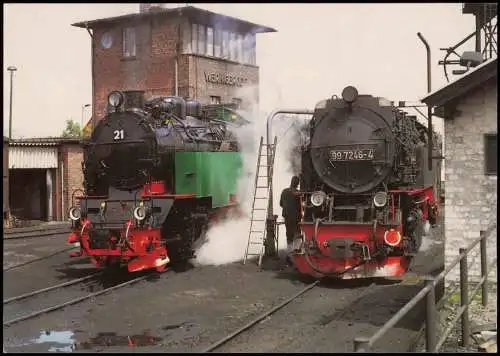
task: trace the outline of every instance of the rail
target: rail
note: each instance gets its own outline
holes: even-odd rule
[[[481,287],[482,294],[482,303],[485,307],[488,303],[487,277],[492,268],[497,262],[496,258],[487,266],[487,251],[486,240],[491,234],[496,227],[496,222],[486,230],[480,232],[480,237],[475,240],[466,248],[459,248],[459,254],[447,268],[434,278],[430,278],[426,280],[426,286],[401,309],[374,334],[370,338],[362,337],[356,337],[354,340],[354,352],[366,352],[417,305],[422,299],[426,299],[425,333],[426,339],[426,352],[438,352],[453,329],[459,318],[461,318],[461,334],[462,346],[468,347],[470,331],[470,321],[468,313],[468,309],[469,305]],[[457,264],[460,264],[460,307],[455,318],[451,322],[439,340],[437,340],[437,332],[438,308],[436,307],[435,292],[435,288]],[[467,257],[469,253],[477,244],[480,244],[481,274],[481,278],[477,286],[473,289],[472,294],[469,299],[468,286],[468,270]]]

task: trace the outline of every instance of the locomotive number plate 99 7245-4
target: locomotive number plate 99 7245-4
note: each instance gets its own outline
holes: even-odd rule
[[[329,157],[331,161],[349,161],[370,160],[374,160],[374,149],[359,149],[357,150],[331,150],[330,153],[330,157]]]

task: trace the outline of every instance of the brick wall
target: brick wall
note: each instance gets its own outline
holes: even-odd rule
[[[136,29],[136,58],[123,58],[123,30],[128,24],[121,24],[114,27],[94,29],[94,78],[95,92],[93,115],[99,119],[105,115],[107,103],[107,97],[112,90],[144,90],[147,98],[153,95],[173,95],[174,79],[174,59],[178,37],[178,19],[153,19],[152,20],[133,25]],[[101,38],[106,32],[113,37],[113,45],[108,49],[101,46]]]
[[[479,236],[479,232],[497,221],[497,176],[486,176],[484,172],[484,133],[497,133],[497,84],[496,80],[469,94],[456,105],[457,113],[453,118],[445,120],[446,170],[446,179],[445,200],[446,204],[445,225],[445,262],[447,266],[457,256],[459,247],[465,247]],[[488,262],[496,257],[496,228],[487,242]],[[479,256],[474,263],[470,272],[472,280],[477,280],[480,275]],[[448,278],[458,280],[459,271],[458,266],[450,274]],[[496,283],[497,279],[495,266],[489,278]],[[472,257],[480,249],[476,248],[472,252]]]
[[[63,194],[64,203],[63,220],[67,220],[68,216],[68,211],[71,206],[71,201],[72,193],[77,189],[83,189],[83,175],[82,171],[83,151],[81,146],[76,144],[69,144],[61,146],[61,151],[64,164],[64,168],[63,175],[64,175]]]
[[[111,27],[94,29],[93,45],[94,51],[94,98],[93,115],[100,120],[106,113],[107,97],[112,90],[144,90],[146,98],[158,95],[175,95],[175,62],[176,48],[182,38],[179,34],[179,23],[188,19],[169,18],[167,19],[159,17],[134,25],[137,29],[136,39],[137,43],[136,57],[132,59],[123,58],[122,52],[123,44],[123,29],[127,24],[118,24]],[[233,98],[241,98],[244,104],[253,104],[258,102],[258,92],[259,70],[256,66],[238,64],[230,61],[219,60],[201,56],[191,55],[179,55],[178,74],[179,96],[201,99],[202,103],[209,103],[211,96],[220,96],[222,102],[231,102]],[[243,87],[221,84],[208,83],[205,78],[205,73],[227,73],[236,74],[248,80]],[[112,45],[108,50],[101,45],[101,38],[106,33],[112,36],[113,40]]]
[[[189,61],[189,97],[198,99],[203,104],[210,104],[210,96],[220,96],[223,103],[231,103],[233,98],[241,98],[243,106],[253,105],[258,103],[259,68],[255,66],[239,64],[230,61],[218,60],[196,55],[185,55]],[[241,86],[214,83],[206,81],[206,76],[213,73],[225,75],[227,73],[238,76],[245,79],[245,83]]]
[[[94,70],[93,74],[94,88],[93,117],[102,118],[106,111],[106,107],[107,97],[110,91],[121,89],[122,79],[121,71],[122,47],[122,28],[100,28],[93,31],[93,47]],[[109,49],[103,48],[101,44],[101,38],[106,32],[113,37],[113,44]]]

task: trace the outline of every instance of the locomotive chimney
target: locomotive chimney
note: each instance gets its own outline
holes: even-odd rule
[[[125,100],[124,105],[124,109],[137,108],[143,108],[144,106],[144,91],[136,90],[134,91],[124,91]]]

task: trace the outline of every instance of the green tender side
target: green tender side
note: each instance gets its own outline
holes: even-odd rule
[[[212,197],[212,208],[225,206],[229,204],[229,196],[237,194],[237,187],[242,168],[242,158],[240,152],[177,152],[175,155],[175,188],[176,194],[196,194],[197,197]]]

